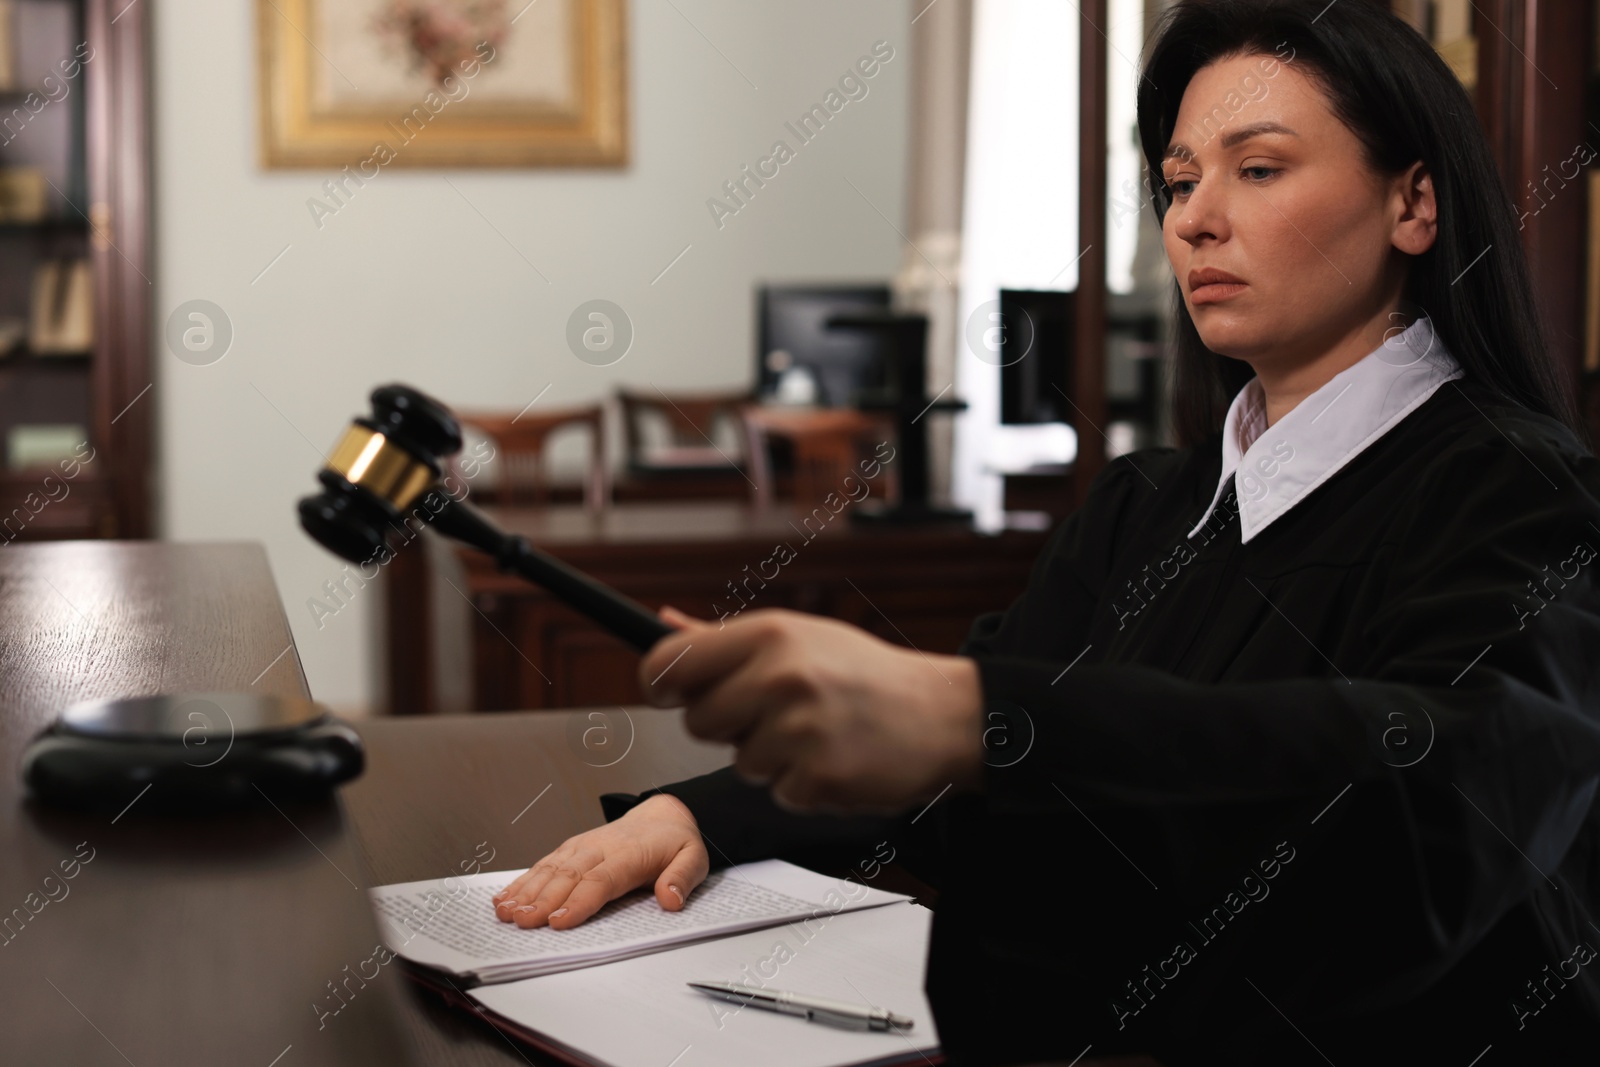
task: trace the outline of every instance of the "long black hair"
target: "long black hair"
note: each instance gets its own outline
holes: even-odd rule
[[[1164,14],[1153,33],[1137,89],[1138,126],[1159,224],[1173,199],[1162,177],[1162,163],[1187,85],[1199,70],[1217,60],[1239,55],[1271,57],[1309,76],[1326,93],[1333,111],[1361,142],[1367,166],[1378,174],[1397,175],[1420,159],[1431,174],[1438,207],[1438,232],[1434,246],[1411,262],[1403,299],[1427,312],[1438,335],[1468,375],[1522,407],[1559,419],[1584,441],[1589,438],[1576,412],[1570,383],[1550,359],[1518,230],[1518,217],[1465,88],[1423,36],[1379,3],[1350,0],[1180,0]],[[1254,373],[1248,364],[1210,351],[1200,338],[1175,279],[1173,293],[1176,316],[1172,419],[1180,445],[1198,444],[1219,430],[1229,401]]]

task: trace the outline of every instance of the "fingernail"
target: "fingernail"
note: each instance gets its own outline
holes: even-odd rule
[[[668,889],[679,898],[680,902],[683,898],[683,894],[678,886],[669,884]]]
[[[536,910],[533,905],[524,904],[516,907],[515,910],[518,913],[526,913]]]
[[[568,910],[565,906],[550,913],[549,918],[553,919],[565,914]]]

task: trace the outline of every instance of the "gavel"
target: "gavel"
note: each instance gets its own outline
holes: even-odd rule
[[[538,585],[642,653],[673,630],[653,613],[628,597],[532,546],[525,537],[504,533],[475,508],[455,498],[440,485],[443,459],[461,450],[463,440],[458,422],[446,406],[410,387],[394,383],[371,392],[372,415],[357,417],[331,452],[318,477],[324,491],[298,501],[301,526],[314,539],[340,557],[355,563],[369,563],[385,553],[404,522],[414,519],[491,557],[501,569]]]

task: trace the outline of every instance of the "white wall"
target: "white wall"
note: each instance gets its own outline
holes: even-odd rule
[[[632,165],[621,171],[383,171],[319,230],[306,205],[332,172],[263,170],[258,164],[254,2],[153,0],[156,222],[155,351],[162,531],[171,540],[259,540],[267,549],[314,695],[344,711],[364,711],[374,700],[376,617],[370,588],[318,627],[306,603],[342,565],[300,533],[294,502],[312,489],[322,456],[377,383],[404,380],[458,405],[519,409],[550,384],[540,406],[591,401],[623,382],[683,389],[745,385],[753,369],[753,286],[762,279],[887,278],[899,263],[905,179],[909,10],[898,0],[632,0],[629,30]],[[851,103],[719,232],[705,203],[722,184],[789,136],[782,125],[814,104],[880,38],[897,50],[862,99]],[[632,352],[617,365],[598,369],[576,360],[564,343],[566,320],[576,305],[598,296],[622,305],[638,331]],[[158,332],[178,304],[209,299],[226,311],[235,332],[231,350],[210,367],[180,362]],[[651,282],[688,245],[690,251],[657,283]]]

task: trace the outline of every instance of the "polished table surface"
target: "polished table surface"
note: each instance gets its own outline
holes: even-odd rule
[[[7,772],[0,776],[0,1016],[5,1022],[0,1061],[19,1064],[136,1065],[223,1063],[285,1066],[407,1063],[399,1021],[404,1000],[383,988],[357,997],[335,1018],[320,1020],[314,1008],[333,982],[371,955],[378,934],[362,886],[364,874],[349,826],[336,802],[231,815],[198,810],[161,815],[135,794],[121,813],[76,814],[47,810],[24,798],[17,769],[26,743],[65,706],[82,699],[191,691],[254,691],[305,697],[307,686],[263,552],[258,546],[64,542],[5,546],[0,551],[0,742]]]

